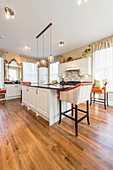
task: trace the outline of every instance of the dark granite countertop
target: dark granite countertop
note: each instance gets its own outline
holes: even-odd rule
[[[38,84],[34,85],[36,84],[33,84],[29,85],[21,85],[23,86],[34,87],[39,88],[43,88],[56,90],[60,90],[67,89],[75,86],[73,85],[65,85],[63,86],[59,84],[53,85],[36,85]]]

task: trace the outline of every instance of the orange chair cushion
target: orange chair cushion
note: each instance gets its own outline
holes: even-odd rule
[[[103,93],[105,93],[105,90],[103,89],[96,88],[92,88],[92,92]]]
[[[2,94],[6,93],[6,90],[0,90],[0,94]]]
[[[21,82],[22,85],[31,85],[31,82]]]

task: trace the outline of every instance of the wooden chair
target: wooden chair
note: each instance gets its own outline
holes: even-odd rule
[[[106,101],[107,103],[107,107],[108,105],[108,92],[106,90],[107,82],[103,85],[105,85],[104,88],[100,89],[101,88],[97,88],[93,87],[95,86],[95,84],[93,85],[90,97],[90,104],[91,106],[93,100],[94,104],[96,102],[104,103],[105,110],[106,108]],[[104,99],[99,98],[95,98],[95,93],[105,94],[104,95]],[[94,93],[94,97],[92,97],[92,93]]]
[[[78,123],[82,121],[83,119],[87,118],[88,125],[90,124],[89,119],[89,105],[90,95],[93,83],[92,85],[92,83],[86,84],[87,83],[83,83],[79,84],[71,88],[63,90],[59,90],[59,103],[60,113],[59,120],[59,124],[61,123],[61,119],[62,115],[67,117],[68,118],[69,118],[74,121],[75,121],[75,127],[76,131],[75,133],[77,137],[78,135]],[[62,112],[61,103],[61,101],[65,101],[70,103],[72,104],[72,108],[71,109],[64,112]],[[80,103],[84,103],[86,102],[87,104],[87,109],[86,111],[84,110],[79,109],[78,106]],[[78,118],[78,111],[85,113],[87,113],[84,116],[79,119]],[[71,112],[69,111],[72,111],[72,115],[70,116],[65,113]],[[75,119],[73,116],[73,109],[75,109]],[[73,108],[73,103],[76,106],[74,107]]]

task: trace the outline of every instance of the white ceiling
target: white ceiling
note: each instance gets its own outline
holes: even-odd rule
[[[36,57],[37,55],[36,41],[36,37],[51,21],[53,24],[53,54],[54,56],[70,51],[74,49],[88,44],[92,42],[113,34],[113,0],[89,0],[85,3],[78,7],[76,4],[76,0],[4,0],[0,0],[0,35],[3,35],[7,38],[3,39],[4,40],[0,39],[0,48],[8,50],[22,54],[31,56]],[[9,19],[9,20],[5,18],[4,7],[11,7],[15,12],[15,20]],[[45,57],[49,57],[49,30],[45,34]],[[42,36],[39,40],[39,57],[42,57]],[[59,47],[58,44],[62,39],[65,43],[63,48]],[[30,45],[31,49],[29,51],[25,51],[24,48],[25,45]]]

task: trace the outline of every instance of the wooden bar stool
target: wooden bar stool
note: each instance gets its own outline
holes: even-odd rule
[[[69,118],[74,121],[75,121],[75,135],[78,136],[78,123],[82,121],[83,119],[87,118],[88,125],[90,124],[89,117],[89,105],[90,95],[93,84],[91,83],[85,84],[87,83],[83,83],[79,84],[71,88],[64,90],[59,90],[59,110],[60,108],[59,125],[61,122],[62,115],[63,115],[68,118]],[[61,103],[61,101],[65,101],[71,103],[72,105],[71,109],[64,112],[62,112]],[[87,106],[87,110],[82,110],[78,108],[78,105],[82,103],[85,103],[86,101]],[[78,111],[86,113],[84,116],[79,119],[78,118]],[[69,111],[72,111],[72,115],[70,116],[65,113],[71,112]],[[73,109],[75,109],[75,119],[73,116]],[[74,103],[75,107],[73,107],[73,105]]]

